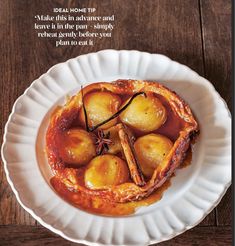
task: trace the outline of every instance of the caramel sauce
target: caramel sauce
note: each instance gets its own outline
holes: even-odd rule
[[[51,184],[60,197],[61,197],[72,205],[77,207],[87,212],[101,215],[110,216],[121,216],[133,214],[139,208],[144,206],[148,206],[162,199],[164,193],[171,185],[171,180],[169,179],[160,187],[149,196],[139,201],[133,201],[125,203],[117,203],[108,201],[101,198],[97,196],[89,196],[82,193],[69,190],[56,176],[50,179]],[[186,167],[191,164],[192,156],[192,150],[190,147],[186,154],[185,158],[183,162],[179,167],[180,169]],[[83,166],[78,174],[80,182],[79,181],[80,185],[85,185],[83,179],[85,169]],[[176,175],[174,174],[171,176],[173,177]]]
[[[58,177],[54,176],[50,181],[52,186],[59,195],[61,197],[68,202],[73,205],[85,211],[96,214],[110,216],[120,216],[133,214],[137,209],[143,206],[147,206],[161,199],[165,190],[169,188],[171,184],[170,179],[166,181],[163,185],[151,194],[150,196],[139,201],[133,201],[125,203],[118,203],[112,202],[105,200],[101,197],[97,196],[90,196],[83,193],[79,191],[72,191],[67,188],[61,181]],[[169,104],[163,97],[157,96],[165,107],[167,111],[167,120],[160,128],[152,132],[155,133],[162,134],[170,139],[174,142],[178,137],[180,131],[183,127],[182,122],[178,116],[174,113]],[[55,128],[62,129],[67,129],[75,127],[79,127],[85,129],[83,125],[79,120],[77,116],[78,112],[73,112],[72,119],[67,116],[65,111],[63,122],[62,120],[60,126],[54,126]],[[79,184],[85,186],[84,179],[84,173],[86,169],[86,166],[82,166],[84,167],[78,168],[78,176]],[[185,161],[181,164],[181,168],[188,166],[191,163],[192,155],[191,147],[187,154],[186,153]],[[136,138],[145,134],[129,127],[133,133]],[[56,139],[58,149],[63,148],[63,139]],[[123,102],[131,95],[119,95]],[[49,143],[56,140],[50,139],[50,135],[48,133],[48,145]],[[115,155],[119,156],[124,160],[124,156],[120,152]],[[51,117],[56,113],[59,108],[57,108],[53,113]],[[65,163],[65,166],[69,167],[69,163]],[[55,154],[59,151],[55,150]],[[117,122],[120,122],[119,118]]]
[[[72,191],[68,190],[67,188],[57,177],[53,177],[50,182],[53,187],[59,195],[61,197],[66,201],[75,206],[85,211],[96,214],[108,216],[120,216],[133,214],[136,210],[138,208],[152,204],[157,201],[159,201],[162,197],[164,192],[171,184],[170,180],[168,180],[159,188],[148,197],[143,199],[139,201],[133,201],[125,203],[117,203],[108,201],[101,198],[97,196],[89,196],[84,194],[84,193]]]

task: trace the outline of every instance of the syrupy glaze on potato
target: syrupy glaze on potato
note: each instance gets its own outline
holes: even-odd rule
[[[86,187],[93,189],[101,189],[105,187],[110,187],[127,182],[129,178],[129,172],[126,164],[125,161],[118,157],[114,155],[107,154],[103,154],[103,155],[98,156],[91,160],[85,172],[84,179]]]
[[[187,160],[185,166],[189,164],[191,159],[189,150],[194,137],[199,130],[198,125],[192,114],[188,105],[176,94],[158,83],[153,82],[129,80],[119,80],[112,83],[96,83],[85,87],[68,101],[64,106],[59,108],[52,114],[46,137],[46,147],[49,163],[55,175],[51,180],[52,185],[59,195],[72,204],[86,211],[99,214],[117,216],[131,214],[139,207],[148,205],[160,199],[163,193],[170,185],[170,178],[176,168],[183,165],[183,160]]]
[[[120,106],[121,102],[121,100],[119,96],[113,93],[109,92],[100,91],[96,91],[94,92],[88,93],[84,98],[84,104],[87,111],[88,116],[88,122],[89,126],[93,126],[105,120],[112,115],[117,112]],[[117,119],[113,119],[99,128],[103,129],[107,129],[116,124],[117,123]],[[80,121],[83,126],[85,126],[85,119],[83,110],[81,109],[79,113],[79,115]]]
[[[64,134],[61,138],[61,143],[58,147],[59,154],[64,162],[75,167],[78,167],[87,164],[90,160],[96,156],[96,154],[95,143],[93,137],[86,131],[80,128],[73,128],[64,132]]]
[[[144,136],[140,137],[135,141],[134,146],[135,151],[138,162],[144,175],[148,177],[152,177],[151,176],[158,165],[163,161],[165,157],[170,151],[173,146],[173,144],[171,140],[163,135],[151,133]]]
[[[167,116],[167,113],[165,108],[159,99],[156,97],[151,93],[146,93],[146,95],[141,95],[135,98],[128,108],[123,112],[120,115],[120,120],[125,124],[133,128],[145,133],[146,132],[150,132],[156,130],[162,125],[163,125],[166,120]],[[131,99],[129,98],[128,98],[124,105]]]

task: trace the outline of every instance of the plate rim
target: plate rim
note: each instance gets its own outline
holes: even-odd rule
[[[15,101],[13,105],[7,121],[4,128],[3,140],[1,148],[1,156],[3,163],[4,170],[6,175],[7,182],[8,182],[16,197],[19,204],[36,220],[43,226],[53,232],[59,235],[65,239],[76,243],[80,243],[93,246],[102,245],[108,245],[101,243],[93,242],[82,239],[74,239],[66,235],[60,230],[55,228],[49,224],[45,222],[30,208],[25,205],[21,200],[18,192],[13,182],[10,177],[9,171],[7,165],[7,161],[4,154],[4,149],[7,142],[6,136],[8,127],[14,113],[16,109],[16,106],[20,99],[26,95],[26,94],[33,86],[37,81],[47,74],[49,74],[51,70],[60,65],[69,63],[70,61],[79,57],[84,56],[100,53],[107,52],[132,52],[145,53],[149,55],[158,55],[168,59],[170,61],[186,67],[192,72],[194,73],[202,79],[206,81],[208,86],[210,86],[212,90],[211,93],[215,94],[223,103],[224,108],[227,112],[230,119],[231,119],[231,113],[224,99],[220,95],[218,91],[217,91],[212,83],[189,67],[172,59],[165,55],[158,53],[152,53],[143,51],[133,50],[126,50],[120,49],[122,50],[110,49],[105,49],[97,52],[85,53],[56,64],[51,67],[44,73],[33,81]],[[176,232],[174,231],[171,235],[162,237],[161,240],[151,240],[143,245],[148,245],[165,241],[169,240],[175,237],[196,226],[203,221],[206,216],[218,205],[228,189],[232,182],[231,180],[224,185],[223,189],[219,195],[219,197],[211,206],[205,213],[203,210],[203,214],[202,218],[195,223],[191,225],[186,226],[181,230]],[[110,245],[117,246],[124,245],[122,246],[129,244],[111,244]],[[232,164],[230,168],[232,168]]]

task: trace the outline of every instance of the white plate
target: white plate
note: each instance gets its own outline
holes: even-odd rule
[[[125,51],[105,50],[100,52],[83,55],[54,66],[33,83],[15,103],[12,112],[6,125],[2,153],[7,179],[22,207],[27,211],[40,223],[52,231],[71,241],[92,245],[145,245],[167,240],[197,225],[219,202],[229,186],[231,181],[231,121],[229,111],[225,103],[209,82],[187,67],[169,59],[162,55],[133,51]],[[74,93],[80,89],[80,85],[100,81],[112,81],[112,80],[130,78],[152,80],[158,81],[174,90],[189,103],[200,124],[201,132],[194,150],[192,164],[186,168],[177,171],[176,175],[172,180],[172,184],[159,202],[147,207],[143,207],[134,214],[129,216],[117,218],[98,216],[84,212],[67,203],[56,194],[48,182],[51,174],[43,150],[45,145],[44,141],[45,131],[50,113],[55,106],[64,102],[66,95]]]

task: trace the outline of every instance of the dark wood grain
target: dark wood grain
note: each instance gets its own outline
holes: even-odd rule
[[[231,69],[232,53],[230,48],[232,44],[231,14],[231,1],[215,0],[200,0],[201,11],[202,29],[203,47],[204,51],[205,69],[205,77],[210,81],[211,81],[220,94],[226,101],[231,110],[232,96]]]
[[[0,238],[1,246],[9,246],[7,245],[16,246],[24,246],[53,245],[74,246],[76,245],[81,246],[84,244],[77,244],[67,241],[59,236],[40,226],[17,226],[0,226]],[[231,245],[232,237],[232,230],[231,226],[221,227],[212,226],[210,227],[197,227],[186,232],[178,236],[171,240],[158,244],[160,246],[180,246],[184,245],[191,246],[199,246],[203,245],[214,246],[227,246]]]
[[[109,48],[118,49],[134,49],[156,53],[162,53],[190,67],[203,76],[209,79],[231,107],[231,21],[231,2],[227,0],[149,0],[88,0],[84,1],[42,0],[0,0],[0,37],[1,111],[1,140],[2,142],[3,129],[14,102],[34,80],[49,69],[54,64],[65,61],[70,58],[83,54]],[[106,15],[115,14],[115,28],[111,39],[97,40],[95,46],[77,47],[61,47],[55,48],[53,40],[37,38],[33,25],[35,14],[51,14],[52,7],[95,7],[98,15]],[[72,244],[48,231],[40,226],[28,226],[37,225],[36,221],[20,207],[7,182],[1,164],[0,173],[0,227],[0,245],[40,245],[49,244],[68,245]],[[231,225],[231,190],[229,190],[216,210],[212,211],[199,226],[168,242],[161,245],[228,245],[231,240],[231,228],[224,225]]]
[[[232,53],[230,48],[232,40],[231,27],[231,1],[225,1],[221,0],[217,1],[209,0],[201,0],[200,3],[201,20],[202,26],[202,33],[204,54],[205,66],[205,77],[210,81],[211,81],[220,94],[226,101],[230,109],[232,104],[232,87],[231,74],[232,66],[231,68]],[[231,225],[232,221],[232,217],[231,213],[232,209],[232,192],[230,188],[216,210],[217,218],[217,224],[222,225]]]
[[[199,22],[200,18],[198,8],[198,2],[193,0],[181,1],[183,0],[168,0],[166,1],[136,1],[139,3],[133,6],[133,1],[126,1],[124,5],[122,1],[117,1],[116,8],[120,10],[121,15],[119,14],[117,18],[119,31],[116,33],[118,42],[117,47],[121,49],[134,49],[146,51],[154,53],[162,53],[182,63],[187,65],[201,74],[203,74],[203,61],[201,45],[201,33]]]
[[[199,246],[203,245],[214,246],[227,246],[232,245],[232,228],[228,226],[229,227],[217,227],[212,226],[208,227],[197,227],[188,231],[181,235],[169,241],[162,243],[159,244],[159,246],[173,246],[171,245],[178,246],[184,245],[191,246]]]
[[[11,110],[13,103],[17,98],[27,87],[37,74],[33,68],[32,70],[30,65],[33,58],[33,51],[30,46],[32,42],[30,32],[28,20],[24,18],[25,11],[28,11],[28,6],[22,7],[20,1],[0,1],[0,21],[1,37],[0,35],[1,51],[0,74],[2,75],[1,82],[1,101],[0,99],[1,107],[1,137],[3,133],[3,127]],[[17,202],[5,178],[2,167],[1,166],[0,179],[0,196],[1,200],[0,205],[0,220],[1,224],[35,224],[35,220],[31,218],[31,216],[24,211]]]
[[[217,225],[221,226],[224,225],[232,225],[232,221],[233,217],[232,212],[232,188],[230,187],[225,195],[218,206],[217,206],[216,210],[217,216]]]

